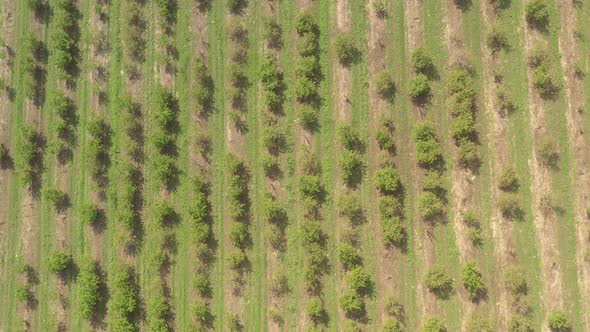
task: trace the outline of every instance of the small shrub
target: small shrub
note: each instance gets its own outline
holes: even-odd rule
[[[337,201],[337,205],[341,216],[345,217],[352,225],[357,225],[364,222],[364,210],[361,203],[359,196],[354,194],[346,194],[339,197]]]
[[[350,34],[342,34],[338,36],[334,44],[335,49],[340,63],[345,66],[349,66],[358,60],[359,55],[359,51],[356,46],[353,36]]]
[[[231,227],[231,231],[230,232],[229,237],[233,245],[241,249],[245,249],[251,245],[252,240],[247,225],[243,223],[239,222],[234,222]]]
[[[268,19],[264,22],[263,33],[264,37],[271,48],[279,48],[282,44],[282,29],[279,23],[274,19]]]
[[[428,79],[424,74],[418,74],[412,78],[409,83],[409,95],[414,101],[418,101],[426,98],[430,93],[430,87]]]
[[[479,150],[475,142],[469,141],[464,141],[459,147],[457,154],[458,161],[460,166],[466,168],[475,169],[479,167],[481,163],[481,156]]]
[[[498,207],[502,213],[504,217],[511,219],[515,219],[519,218],[522,212],[519,201],[515,195],[509,194],[501,195],[498,201]]]
[[[476,212],[471,210],[467,210],[462,213],[462,219],[465,224],[469,227],[478,227],[479,223],[478,218]]]
[[[232,332],[240,332],[244,329],[237,314],[232,313],[227,315],[228,316],[227,325],[229,331]]]
[[[228,8],[231,13],[236,14],[240,13],[245,6],[247,5],[247,1],[245,0],[228,0],[227,4]]]
[[[395,317],[399,319],[402,319],[404,315],[404,310],[402,305],[399,301],[392,297],[388,297],[385,302],[384,307],[386,313],[390,316]]]
[[[302,126],[307,130],[310,131],[314,130],[318,125],[318,118],[317,113],[315,109],[309,105],[300,105],[298,110]]]
[[[384,321],[382,329],[383,332],[402,332],[402,328],[400,323],[396,318],[390,317]]]
[[[67,205],[68,201],[68,195],[62,191],[58,189],[54,188],[49,188],[44,191],[44,194],[46,198],[55,208],[60,209]]]
[[[553,331],[569,331],[572,327],[572,326],[565,312],[561,310],[557,310],[550,313],[548,317],[548,325],[551,329]]]
[[[431,192],[439,196],[445,194],[446,190],[445,185],[446,187],[445,181],[439,171],[432,170],[427,172],[426,176],[422,182],[422,189],[425,191]]]
[[[364,156],[359,153],[355,151],[346,150],[342,152],[340,159],[341,170],[342,172],[341,176],[345,184],[350,187],[354,187],[358,185],[362,180],[367,168],[367,164]]]
[[[438,196],[431,192],[425,192],[420,194],[418,198],[418,210],[420,214],[425,220],[433,222],[443,217],[445,213],[445,207],[442,201]]]
[[[442,158],[442,154],[440,145],[436,139],[432,126],[427,122],[417,124],[413,129],[412,133],[414,140],[416,143],[416,159],[421,166],[428,168],[435,166]]]
[[[93,225],[97,223],[100,219],[103,212],[102,211],[96,204],[92,203],[88,203],[81,207],[80,212],[80,221],[82,224],[89,225]]]
[[[486,37],[486,43],[487,45],[492,51],[497,52],[503,49],[508,49],[508,41],[504,33],[500,31],[497,27],[493,27],[488,33]]]
[[[360,136],[355,128],[351,125],[345,124],[347,125],[342,125],[339,129],[339,135],[341,142],[345,149],[359,151],[364,149],[364,143]]]
[[[374,181],[375,187],[379,190],[382,195],[390,195],[396,193],[400,188],[400,180],[398,170],[391,166],[386,166],[376,171]]]
[[[530,318],[522,315],[513,315],[510,319],[508,323],[508,328],[509,332],[532,332],[534,331],[533,326],[533,324]]]
[[[430,318],[427,318],[421,330],[421,332],[447,332],[447,330],[442,321],[438,319],[433,317],[428,317]]]
[[[505,274],[505,279],[506,287],[514,297],[520,294],[523,295],[527,293],[528,289],[527,283],[524,271],[520,268],[515,266],[511,266],[513,267],[508,268]]]
[[[203,297],[209,297],[211,293],[212,289],[211,288],[211,283],[208,277],[204,274],[195,274],[195,279],[193,283],[195,290]]]
[[[432,266],[427,272],[424,277],[424,283],[428,289],[439,297],[446,298],[451,292],[453,288],[453,280],[448,276],[446,271],[443,267],[439,266]]]
[[[416,73],[427,75],[433,70],[434,66],[432,58],[427,54],[424,48],[418,48],[412,53],[411,57],[412,67]]]
[[[476,267],[475,263],[472,262],[465,265],[462,271],[462,281],[464,286],[468,293],[469,297],[472,301],[478,300],[485,292],[485,286],[482,279],[482,275],[480,271]]]
[[[276,296],[283,296],[289,293],[290,291],[289,282],[287,276],[281,273],[274,275],[271,280],[270,287],[271,292]]]
[[[383,19],[387,17],[388,15],[387,9],[385,3],[382,1],[377,1],[373,3],[373,11],[378,18]]]
[[[466,326],[467,332],[493,332],[492,326],[491,325],[488,319],[482,315],[478,313],[474,313],[470,315],[470,316]]]
[[[538,151],[540,161],[544,166],[552,168],[556,168],[558,165],[560,159],[560,155],[559,148],[557,144],[550,140],[545,140],[541,145]]]
[[[55,252],[48,256],[46,263],[49,271],[53,273],[60,274],[65,273],[73,264],[73,259],[71,255],[63,252]]]
[[[519,185],[518,179],[515,168],[510,166],[504,170],[500,176],[498,183],[498,188],[506,192],[514,192],[518,191]]]
[[[379,73],[375,79],[376,90],[380,97],[387,100],[392,100],[394,96],[395,92],[395,85],[391,76],[391,75],[384,71],[384,72]]]
[[[313,17],[310,13],[302,13],[297,19],[295,23],[295,28],[297,32],[300,36],[307,33],[313,33],[313,34],[317,33],[318,28],[314,18]]]
[[[532,26],[537,28],[541,28],[548,24],[549,18],[549,12],[544,0],[531,0],[526,3],[525,8],[525,16],[528,24]]]

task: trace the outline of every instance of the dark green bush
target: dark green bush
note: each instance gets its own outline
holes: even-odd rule
[[[326,315],[326,311],[325,310],[322,302],[320,298],[318,297],[314,297],[308,302],[306,312],[310,319],[311,320],[316,323],[322,321]]]
[[[263,31],[263,35],[268,44],[270,48],[274,48],[276,49],[282,47],[282,29],[279,23],[274,18],[270,18],[264,21]]]
[[[134,279],[134,274],[130,268],[122,266],[117,268],[109,278],[109,290],[110,294],[108,307],[109,323],[109,330],[131,332],[138,330],[138,325],[135,316],[138,312],[139,308],[139,300],[138,287]]]
[[[344,148],[348,150],[354,150],[358,151],[364,149],[364,143],[357,131],[352,125],[346,124],[339,127],[339,137]]]
[[[69,200],[68,195],[59,189],[55,188],[49,188],[44,190],[44,195],[49,202],[57,209],[61,209],[65,207],[69,202],[68,203]]]
[[[301,35],[308,33],[314,33],[314,34],[318,32],[318,28],[314,18],[313,17],[310,13],[302,13],[297,19],[295,23],[295,28],[298,34]]]
[[[231,227],[231,231],[230,232],[229,237],[233,245],[241,249],[245,249],[251,245],[252,240],[247,225],[243,223],[239,222],[234,222]]]
[[[472,141],[465,141],[460,144],[457,153],[458,162],[461,167],[475,169],[479,167],[481,163],[481,156],[477,144]]]
[[[402,328],[400,323],[396,318],[390,317],[384,321],[382,331],[385,332],[402,332]]]
[[[511,317],[508,323],[508,331],[511,332],[534,332],[533,323],[530,318],[525,316],[516,314]]]
[[[317,176],[313,175],[305,175],[300,177],[299,186],[299,191],[303,199],[304,198],[319,199],[323,191],[321,183],[321,179]]]
[[[312,106],[303,104],[304,105],[300,105],[298,109],[301,122],[302,125],[305,129],[310,131],[315,129],[318,125],[318,119],[317,112]]]
[[[381,224],[383,231],[383,240],[386,245],[398,246],[403,246],[406,241],[406,233],[401,221],[400,217],[393,217],[389,218],[381,218]]]
[[[432,126],[426,122],[416,124],[412,131],[412,135],[416,144],[416,158],[421,166],[429,168],[434,166],[442,159],[442,153],[438,142],[435,136]]]
[[[147,327],[149,331],[159,332],[163,332],[172,331],[170,324],[168,324],[168,320],[171,314],[171,309],[167,299],[165,295],[161,285],[158,285],[156,290],[153,290],[147,300]]]
[[[352,290],[359,294],[366,294],[372,291],[373,283],[369,274],[365,270],[362,266],[358,266],[348,272],[347,277],[347,281]]]
[[[340,163],[342,174],[342,178],[344,182],[347,186],[354,187],[360,184],[365,173],[367,168],[367,165],[365,157],[359,153],[355,151],[346,150],[342,152],[340,159]]]
[[[307,102],[311,100],[317,96],[316,83],[309,79],[305,77],[300,77],[296,80],[294,89],[296,98],[301,102]]]
[[[103,212],[96,204],[92,203],[90,203],[83,205],[80,209],[80,222],[85,225],[95,225],[100,219],[103,213]]]
[[[317,56],[319,52],[319,43],[318,36],[313,33],[306,33],[301,35],[297,42],[297,47],[300,56],[304,57],[311,56]]]
[[[308,245],[314,243],[318,243],[322,242],[323,236],[320,223],[317,221],[305,220],[300,227],[300,237],[303,244]]]
[[[42,149],[39,143],[40,139],[39,135],[33,127],[29,125],[23,125],[18,129],[15,153],[15,171],[21,183],[26,186],[31,187],[42,170],[40,168],[42,165]]]
[[[395,217],[399,217],[403,215],[403,205],[399,198],[391,195],[386,195],[388,196],[383,196],[379,198],[379,209],[381,216],[381,218],[386,219]]]
[[[235,14],[239,14],[247,5],[247,0],[228,0],[227,4],[228,10],[229,8],[230,13]]]
[[[404,315],[404,309],[402,304],[397,300],[393,297],[389,296],[386,300],[384,306],[385,312],[390,316],[395,317],[399,319],[403,319]]]
[[[337,201],[337,206],[341,216],[345,217],[352,225],[357,225],[364,222],[364,210],[361,203],[359,196],[355,194],[344,194],[339,197]]]
[[[445,181],[439,171],[431,170],[426,173],[426,175],[422,183],[422,189],[425,191],[431,192],[439,196],[446,194],[446,185]]]

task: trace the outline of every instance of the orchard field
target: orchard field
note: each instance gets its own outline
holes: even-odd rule
[[[590,135],[590,9],[588,0],[0,0],[0,332],[19,331],[476,331],[590,331]]]

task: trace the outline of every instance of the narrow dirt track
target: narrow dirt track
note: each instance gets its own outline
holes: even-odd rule
[[[497,110],[498,106],[496,100],[496,85],[492,71],[502,65],[497,54],[493,54],[482,39],[482,58],[484,102],[484,111],[488,119],[492,119],[487,141],[489,150],[496,152],[489,157],[490,179],[491,177],[493,206],[496,207],[501,190],[497,187],[498,179],[504,169],[512,165],[510,158],[510,147],[508,139],[509,122],[507,116],[501,116]],[[514,229],[511,221],[506,220],[499,209],[495,208],[490,221],[494,243],[495,267],[494,280],[497,280],[494,290],[498,299],[495,312],[496,328],[500,330],[507,330],[507,324],[510,314],[510,296],[504,284],[504,275],[507,267],[517,262],[514,236]],[[496,20],[496,14],[492,6],[486,1],[481,1],[481,10],[486,28],[494,25]]]
[[[369,73],[369,109],[373,111],[369,115],[369,131],[373,132],[377,128],[380,117],[388,112],[388,104],[377,95],[373,79],[379,73],[387,69],[387,61],[386,20],[378,18],[373,11],[373,6],[376,0],[368,0],[366,8],[368,23],[367,41]],[[381,326],[386,317],[384,309],[384,302],[388,294],[399,294],[400,286],[396,281],[399,279],[396,267],[399,261],[395,250],[386,248],[380,243],[383,237],[379,219],[378,212],[368,218],[373,228],[375,253],[377,258],[376,285],[377,303],[376,326]],[[373,174],[378,168],[377,154],[380,149],[371,134],[368,154],[369,162],[369,174]],[[378,211],[378,195],[377,190],[372,190],[373,211]]]
[[[424,40],[423,5],[421,0],[405,0],[405,15],[407,30],[407,35],[406,39],[408,54],[412,54],[414,50],[423,46]],[[433,233],[433,226],[427,223],[422,223],[419,227],[415,227],[416,249],[417,252],[422,252],[423,267],[417,267],[419,272],[421,268],[429,267],[433,265],[435,260],[435,238],[428,236]],[[439,310],[436,297],[423,284],[420,273],[417,274],[421,278],[416,283],[417,296],[422,300],[423,317],[436,316]],[[412,172],[414,180],[412,184],[412,188],[417,191],[421,188],[420,181],[424,176],[424,172],[418,167],[414,156],[414,167]],[[413,105],[413,113],[416,121],[420,121],[424,119],[424,114],[425,110],[419,106]],[[421,222],[417,217],[416,223]]]
[[[546,126],[545,106],[541,98],[535,90],[532,79],[532,70],[527,68],[529,100],[530,125],[532,141],[532,158],[529,162],[532,178],[531,186],[533,219],[536,229],[536,233],[541,263],[543,286],[542,298],[545,312],[561,308],[563,304],[562,281],[559,266],[559,258],[556,222],[554,212],[547,215],[542,212],[539,206],[543,193],[551,193],[551,175],[546,167],[542,166],[537,152],[544,136],[547,135]],[[535,42],[542,40],[540,34],[528,27],[523,13],[521,21],[524,28],[525,49],[528,53],[532,48]]]
[[[475,208],[473,181],[478,176],[467,169],[460,167],[457,163],[457,148],[451,136],[445,133],[447,145],[451,148],[452,153],[454,157],[450,163],[451,173],[451,208],[453,212],[453,218],[452,222],[454,227],[455,239],[459,252],[459,262],[463,265],[475,258],[474,248],[468,237],[468,229],[466,225],[462,220],[462,213],[468,210],[480,210]],[[463,44],[464,39],[463,32],[463,14],[453,0],[446,0],[446,34],[448,55],[448,62],[449,68],[461,63],[465,57],[465,50]],[[463,325],[467,323],[469,315],[475,310],[476,305],[470,300],[464,288],[458,285],[458,293],[464,319],[462,319]]]
[[[586,170],[590,163],[589,155],[584,128],[584,112],[580,112],[584,107],[584,99],[583,82],[580,76],[575,72],[575,67],[580,61],[578,44],[575,35],[575,30],[577,17],[575,11],[574,3],[570,1],[556,1],[560,18],[559,43],[567,109],[566,116],[568,135],[568,141],[574,157],[574,170],[572,178],[573,182],[571,186],[574,190],[574,213],[577,232],[577,248],[576,265],[578,269],[578,282],[580,286],[581,298],[586,299],[590,298],[590,265],[584,261],[584,255],[590,248],[588,237],[590,230],[587,220],[588,218],[586,210],[588,201],[590,197],[590,176]],[[590,302],[582,301],[582,313],[585,327],[590,329]]]

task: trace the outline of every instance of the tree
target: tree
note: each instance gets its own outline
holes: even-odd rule
[[[241,222],[233,222],[231,230],[229,236],[234,246],[241,249],[245,249],[250,246],[252,242],[250,233],[246,224]]]
[[[354,63],[358,60],[360,53],[355,44],[355,42],[352,34],[342,34],[337,37],[334,45],[339,61],[343,66],[348,66]]]
[[[466,326],[467,332],[493,332],[493,330],[490,323],[488,319],[481,314],[475,312],[475,313],[471,314],[468,321]]]
[[[424,48],[418,48],[412,52],[411,59],[412,67],[417,74],[422,74],[426,75],[430,74],[434,67],[433,61],[431,57],[427,54]]]
[[[300,14],[295,23],[295,28],[297,32],[300,36],[307,33],[311,33],[316,34],[318,30],[317,23],[316,25],[315,20],[313,17],[309,12],[305,12],[305,13]]]
[[[430,168],[436,165],[442,158],[442,154],[439,143],[436,139],[433,128],[429,122],[423,122],[415,125],[412,131],[412,135],[416,144],[416,157],[420,165],[424,167]]]
[[[60,210],[68,205],[69,201],[68,195],[64,192],[59,189],[55,188],[49,188],[45,189],[44,194],[46,198],[56,209]]]
[[[346,243],[340,243],[338,246],[338,257],[341,263],[346,270],[351,270],[361,265],[362,261],[359,250],[351,245]]]
[[[420,214],[425,220],[433,222],[440,218],[444,216],[445,212],[445,207],[442,201],[438,196],[431,192],[424,192],[419,195],[418,200],[418,210]]]
[[[339,135],[341,142],[345,149],[350,150],[360,151],[364,149],[364,143],[357,131],[353,126],[349,124],[344,124],[339,129]]]
[[[487,32],[486,40],[486,44],[493,52],[497,52],[503,49],[508,49],[509,47],[508,41],[504,33],[495,26]]]
[[[429,290],[441,298],[446,298],[452,292],[453,288],[453,280],[447,274],[446,269],[441,266],[432,266],[427,272],[424,277],[424,283]]]
[[[264,21],[264,27],[263,34],[270,48],[280,48],[282,44],[282,29],[279,23],[274,19],[268,19]]]
[[[442,321],[438,319],[433,317],[428,317],[430,318],[427,318],[421,330],[421,332],[447,332],[447,330]]]
[[[387,166],[380,169],[375,172],[374,182],[375,186],[380,192],[383,195],[390,195],[396,193],[400,188],[400,180],[398,170],[391,166]]]
[[[278,273],[273,276],[271,280],[270,287],[271,292],[276,296],[280,297],[285,295],[289,293],[291,290],[290,288],[288,279],[286,275],[282,273]]]
[[[347,281],[352,290],[353,290],[359,294],[366,294],[372,292],[373,283],[369,274],[365,270],[362,266],[358,266],[347,273]]]
[[[395,92],[395,85],[393,80],[390,74],[384,71],[376,75],[375,82],[376,90],[380,97],[387,100],[392,100],[394,96]]]
[[[400,217],[392,217],[388,218],[381,218],[381,226],[383,230],[383,240],[386,245],[401,246],[405,244],[406,238],[406,233],[401,221]]]
[[[322,321],[326,315],[326,311],[325,310],[322,302],[320,298],[318,297],[313,297],[309,302],[307,306],[307,310],[306,311],[311,320],[316,323]]]
[[[533,326],[533,324],[530,318],[526,316],[517,314],[512,316],[508,323],[508,328],[509,332],[532,332],[534,331]]]
[[[133,271],[128,266],[118,266],[109,278],[110,283],[109,288],[110,293],[108,310],[109,320],[109,330],[131,332],[137,330],[137,323],[134,316],[139,310],[139,297]]]
[[[382,329],[383,332],[402,332],[402,328],[400,323],[397,318],[389,317],[384,321]]]
[[[98,265],[93,261],[83,263],[77,278],[79,297],[78,309],[81,316],[88,321],[95,314],[97,305],[101,300],[102,295],[100,291],[102,284],[98,270]]]
[[[339,300],[341,308],[347,316],[354,317],[360,317],[364,315],[365,309],[365,303],[361,297],[356,291],[348,289],[344,291]]]
[[[419,73],[410,80],[409,84],[409,88],[408,92],[410,97],[415,101],[419,101],[425,99],[430,93],[430,87],[428,79],[424,74]]]
[[[462,281],[464,286],[468,293],[470,300],[474,301],[480,298],[485,292],[485,286],[482,279],[482,275],[477,268],[476,264],[473,262],[471,262],[466,264],[463,268],[462,273]]]
[[[342,176],[343,181],[350,187],[354,187],[360,183],[366,171],[367,167],[366,161],[361,154],[355,151],[346,150],[342,152],[340,163],[341,164]]]
[[[349,222],[354,225],[357,225],[365,221],[364,210],[361,203],[359,196],[355,194],[344,194],[338,198],[337,203],[338,208],[340,212],[340,215],[348,219]]]
[[[442,196],[446,193],[445,182],[440,172],[435,170],[431,170],[427,172],[426,176],[422,182],[422,189],[425,191],[432,192],[438,196]]]
[[[245,0],[228,0],[227,5],[230,12],[230,13],[235,14],[239,14],[243,9],[243,8],[247,6],[247,1]]]
[[[49,271],[53,273],[60,274],[65,273],[68,269],[72,267],[73,263],[73,259],[71,255],[63,252],[56,251],[47,257],[46,263]]]
[[[548,23],[549,19],[549,12],[544,0],[529,0],[525,6],[525,16],[528,24],[533,27],[537,28],[541,28],[545,27]]]
[[[572,326],[565,312],[561,310],[557,310],[551,312],[548,317],[548,325],[552,331],[567,331],[571,330]]]
[[[373,3],[373,10],[375,14],[378,18],[383,19],[387,17],[388,15],[387,9],[385,3],[382,1],[377,1]]]
[[[518,191],[519,185],[518,179],[515,168],[510,166],[503,171],[498,181],[498,188],[504,191],[509,192],[514,192]]]
[[[304,105],[300,105],[298,109],[301,122],[302,125],[306,130],[311,131],[318,127],[318,119],[316,110],[313,107],[309,105],[303,104]]]
[[[481,158],[479,150],[476,143],[472,141],[465,141],[459,145],[458,153],[458,161],[460,166],[467,168],[475,169],[479,167],[481,163]]]
[[[395,317],[399,319],[402,319],[404,315],[404,311],[403,306],[399,301],[394,298],[390,296],[386,299],[384,307],[385,307],[385,312],[390,316]]]
[[[498,207],[502,213],[504,217],[511,219],[519,218],[522,213],[520,206],[519,200],[517,198],[514,194],[505,194],[501,195],[498,201]]]
[[[524,271],[520,267],[512,266],[507,269],[505,276],[505,283],[506,287],[510,292],[513,296],[522,295],[526,294],[528,290],[528,287]]]
[[[399,198],[391,195],[386,195],[388,196],[383,196],[379,198],[379,210],[382,218],[386,218],[401,217],[403,214],[403,207],[402,203]]]
[[[227,315],[228,317],[227,323],[228,329],[231,332],[238,332],[242,331],[243,327],[237,314],[233,313]]]

